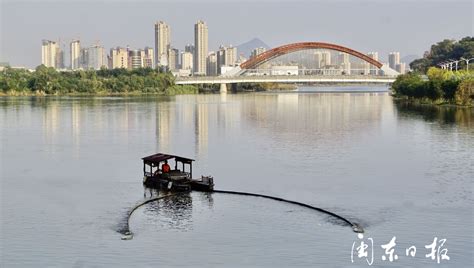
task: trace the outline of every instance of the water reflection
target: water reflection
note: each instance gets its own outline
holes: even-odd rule
[[[246,122],[256,128],[266,132],[277,139],[292,135],[302,137],[296,141],[304,147],[308,145],[309,140],[315,141],[336,142],[342,142],[344,136],[352,132],[361,135],[381,126],[384,122],[384,115],[393,115],[393,108],[386,93],[317,93],[305,94],[289,93],[271,94],[267,93],[248,98],[242,104],[242,115]]]
[[[56,152],[57,146],[57,139],[59,134],[60,120],[60,111],[58,102],[52,102],[47,104],[43,111],[42,123],[43,133],[43,140],[44,144],[48,144],[51,152],[53,153]]]
[[[203,156],[207,154],[208,141],[209,137],[209,105],[206,103],[195,103],[195,116],[194,120],[195,126],[195,153],[198,158]]]
[[[367,124],[382,124],[383,120],[382,116],[383,112],[392,113],[393,106],[385,93],[265,93],[263,94],[184,96],[168,97],[136,97],[74,98],[70,97],[56,98],[28,98],[26,102],[31,102],[31,107],[42,110],[42,131],[44,140],[54,153],[60,133],[70,131],[71,142],[73,145],[74,155],[78,156],[82,144],[96,132],[115,129],[107,138],[113,142],[130,143],[136,140],[128,135],[137,128],[145,132],[154,129],[156,140],[155,148],[149,151],[180,152],[202,160],[208,156],[209,136],[224,137],[230,133],[240,131],[244,136],[248,124],[263,131],[270,131],[272,136],[276,137],[285,133],[302,135],[301,129],[309,130],[313,135],[303,138],[336,138],[327,136],[340,133],[350,128],[370,129]],[[2,98],[0,107],[8,110],[10,106],[25,105],[25,99],[9,98]],[[180,143],[189,137],[188,133],[194,133],[194,157],[188,148],[177,148]],[[153,104],[143,106],[147,102]]]
[[[160,229],[165,228],[184,230],[189,230],[192,225],[192,198],[189,192],[161,199],[156,202],[153,202],[145,206],[145,214],[149,216],[153,221],[157,221]]]
[[[171,111],[169,106],[165,102],[165,104],[156,106],[156,121],[155,126],[156,124],[157,147],[158,151],[165,152],[170,152],[169,146],[171,142],[171,131],[173,122],[175,122],[175,114]]]
[[[147,131],[154,129],[156,138],[155,151],[172,152],[188,135],[185,133],[194,133],[194,156],[190,152],[189,148],[177,148],[190,156],[201,159],[206,158],[208,154],[209,139],[214,135],[224,137],[230,132],[240,131],[245,135],[246,124],[255,127],[260,131],[266,131],[276,138],[280,135],[289,134],[301,135],[308,132],[312,135],[303,138],[333,140],[335,135],[343,135],[347,130],[357,128],[365,132],[385,124],[384,117],[393,117],[394,109],[403,117],[421,116],[427,122],[439,122],[443,124],[455,124],[468,129],[473,127],[474,109],[442,106],[422,105],[399,102],[392,106],[392,100],[385,92],[327,93],[268,93],[235,95],[231,94],[219,95],[163,97],[106,97],[102,98],[66,97],[54,97],[0,98],[0,107],[6,111],[5,115],[12,120],[15,112],[22,107],[32,110],[32,118],[37,111],[41,112],[41,129],[43,141],[51,153],[55,153],[60,142],[71,142],[74,154],[78,158],[80,148],[91,134],[87,128],[91,128],[95,132],[110,129],[121,130],[110,134],[107,138],[117,142],[134,142],[133,138],[128,136],[131,130],[140,129]],[[27,123],[33,119],[23,117],[22,121]],[[153,104],[143,106],[147,102]]]
[[[212,193],[208,192],[199,192],[197,195],[197,197],[202,204],[207,204],[208,208],[212,208],[214,204],[214,201]]]
[[[347,266],[348,249],[353,241],[349,230],[327,225],[322,232],[315,231],[315,223],[322,224],[321,215],[289,208],[293,213],[282,212],[280,205],[248,199],[197,193],[148,204],[137,211],[131,227],[142,233],[126,245],[113,233],[104,230],[142,197],[140,157],[162,150],[197,158],[194,175],[212,173],[218,181],[215,188],[264,193],[323,207],[361,223],[380,242],[393,235],[410,238],[411,243],[422,243],[436,235],[449,238],[449,250],[458,253],[451,263],[455,267],[469,266],[472,249],[472,186],[473,110],[446,107],[395,105],[387,93],[264,93],[162,97],[78,98],[0,98],[0,136],[3,155],[0,184],[3,205],[1,241],[4,245],[4,266],[72,266],[71,259],[86,259],[88,266],[145,266],[153,262],[165,266],[193,266],[178,253],[191,251],[196,264],[215,260],[215,266],[228,264],[270,266],[276,262],[290,268],[305,260],[308,267]],[[157,231],[139,231],[143,224]],[[137,254],[136,258],[129,259],[130,250]],[[248,256],[244,264],[238,256]]]
[[[455,124],[468,129],[474,127],[474,109],[470,108],[450,106],[426,105],[410,103],[402,101],[396,101],[395,106],[397,110],[402,117],[408,117],[412,118],[414,116],[422,117],[425,121],[432,122],[437,122],[443,124]]]

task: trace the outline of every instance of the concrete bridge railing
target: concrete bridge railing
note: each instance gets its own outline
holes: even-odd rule
[[[199,77],[201,76],[189,77],[178,77],[175,81],[176,84],[221,84],[244,83],[370,83],[389,84],[394,82],[396,77],[392,76],[368,75],[341,75],[337,76],[323,75],[283,75],[279,76],[228,76],[230,77],[222,76],[213,76],[211,77],[207,76]]]

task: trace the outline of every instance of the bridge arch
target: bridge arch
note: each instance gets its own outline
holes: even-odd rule
[[[380,69],[384,65],[376,60],[362,53],[352,49],[342,46],[334,44],[321,42],[298,42],[300,43],[295,43],[283,45],[272,49],[262,53],[242,63],[239,67],[243,70],[248,69],[254,69],[258,66],[268,61],[277,57],[297,51],[311,49],[326,49],[333,50],[346,53],[353,56],[365,61],[375,66]]]

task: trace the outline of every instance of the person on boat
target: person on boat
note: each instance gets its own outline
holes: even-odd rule
[[[168,173],[170,171],[170,167],[167,161],[168,160],[165,160],[163,165],[161,167],[162,172],[164,173]]]

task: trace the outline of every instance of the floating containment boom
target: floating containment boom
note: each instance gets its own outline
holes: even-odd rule
[[[307,204],[295,201],[285,199],[278,197],[260,194],[244,192],[233,191],[217,190],[213,190],[212,193],[230,194],[260,197],[274,200],[288,203],[297,205],[318,211],[326,214],[338,219],[342,221],[352,228],[353,231],[357,233],[363,233],[364,230],[359,224],[352,222],[345,218],[330,211]],[[126,225],[122,233],[122,240],[129,240],[133,238],[133,234],[130,230],[130,219],[134,211],[140,207],[148,203],[180,194],[190,192],[188,191],[184,192],[178,192],[161,196],[154,198],[148,199],[132,208],[129,212],[127,218]]]

